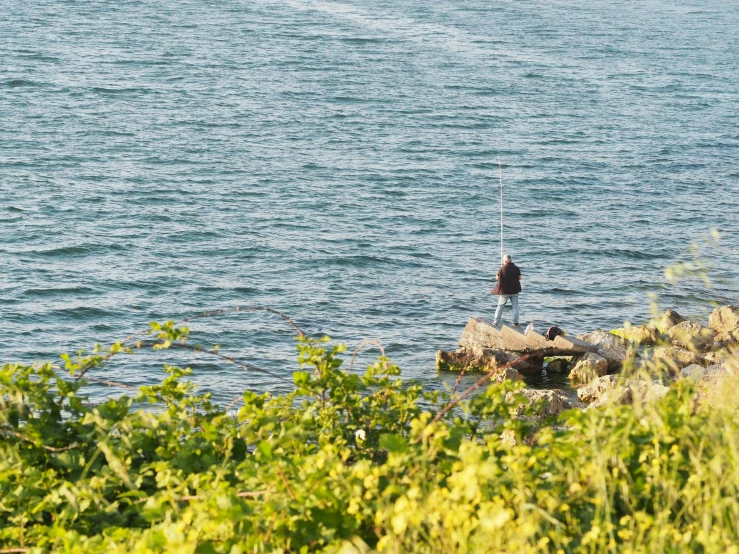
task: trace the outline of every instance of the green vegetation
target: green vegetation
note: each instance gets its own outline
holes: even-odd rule
[[[739,552],[739,420],[735,402],[712,400],[711,407],[698,403],[696,386],[683,379],[660,401],[629,405],[607,404],[602,410],[571,410],[553,419],[535,419],[538,406],[526,406],[518,383],[493,384],[485,375],[469,390],[428,394],[421,386],[404,384],[398,368],[382,356],[361,375],[340,369],[343,347],[301,336],[298,343],[300,370],[294,373],[295,392],[281,396],[245,392],[235,418],[186,380],[189,370],[166,366],[162,383],[93,406],[84,396],[89,372],[114,357],[141,348],[189,347],[187,329],[170,323],[153,326],[148,342],[118,343],[106,352],[67,360],[68,375],[48,364],[32,366],[6,364],[0,373],[0,552],[136,553],[341,552]]]

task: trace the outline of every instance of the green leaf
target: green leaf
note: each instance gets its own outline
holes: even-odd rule
[[[263,457],[267,459],[271,459],[273,453],[271,444],[267,441],[261,441],[258,446],[257,450]]]
[[[408,451],[408,445],[402,436],[395,434],[382,434],[379,443],[381,448],[385,449],[389,452],[394,453],[404,453]]]

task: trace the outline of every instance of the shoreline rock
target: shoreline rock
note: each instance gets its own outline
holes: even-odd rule
[[[634,357],[634,353],[626,348],[617,337],[607,331],[601,330],[597,330],[592,332],[578,335],[580,340],[593,344],[596,348],[596,354],[603,358],[607,361],[607,370],[612,373],[620,371],[624,363],[630,358]]]
[[[575,339],[565,336],[548,342],[540,333],[524,334],[519,328],[504,326],[496,327],[486,318],[470,318],[459,341],[460,347],[456,352],[438,351],[436,356],[437,368],[443,370],[478,372],[490,372],[493,380],[522,380],[522,374],[539,374],[546,362],[547,372],[569,375],[572,385],[581,384],[577,389],[578,402],[571,402],[559,389],[523,389],[522,394],[532,402],[544,398],[548,414],[561,413],[566,403],[571,407],[587,402],[585,409],[596,409],[610,402],[625,404],[660,399],[670,391],[665,382],[686,378],[702,383],[713,382],[739,373],[739,306],[724,306],[713,310],[707,327],[697,322],[686,320],[674,310],[667,310],[656,324],[633,326],[628,324],[613,331],[598,330],[578,335]],[[632,379],[618,375],[625,367],[634,372]]]
[[[598,377],[606,375],[608,368],[608,361],[599,355],[594,353],[587,353],[578,359],[569,374],[569,378],[575,382],[587,383]]]

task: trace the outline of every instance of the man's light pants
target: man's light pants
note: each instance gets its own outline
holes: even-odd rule
[[[494,318],[494,325],[499,325],[503,309],[509,299],[513,310],[513,324],[519,324],[519,313],[518,294],[511,294],[509,295],[498,295],[498,304]]]

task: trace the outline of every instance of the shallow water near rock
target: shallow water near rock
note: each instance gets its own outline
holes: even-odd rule
[[[739,5],[717,0],[627,3],[523,2],[392,2],[274,1],[202,3],[9,2],[0,21],[0,118],[0,350],[3,360],[57,359],[58,353],[116,341],[153,320],[176,319],[220,307],[269,305],[291,316],[308,334],[327,334],[355,349],[364,338],[379,339],[407,376],[435,389],[457,378],[435,372],[434,351],[453,348],[469,316],[492,315],[496,304],[489,293],[499,257],[498,155],[502,160],[505,189],[505,245],[523,271],[522,322],[535,321],[538,330],[555,323],[573,334],[649,318],[648,292],[660,292],[660,305],[705,318],[708,302],[737,303],[739,183]],[[245,389],[285,391],[296,366],[292,328],[267,314],[237,314],[193,323],[193,339],[263,367],[287,381],[198,357],[169,352],[121,358],[99,373],[136,386],[156,382],[163,362],[192,366],[195,380],[221,400],[229,400]],[[709,236],[711,228],[722,232],[721,250],[705,249],[700,258],[713,263],[713,290],[694,278],[663,289],[665,266],[692,257],[688,246]],[[564,376],[529,377],[530,386],[567,388]],[[358,356],[357,367],[365,366],[378,351],[368,348]]]

